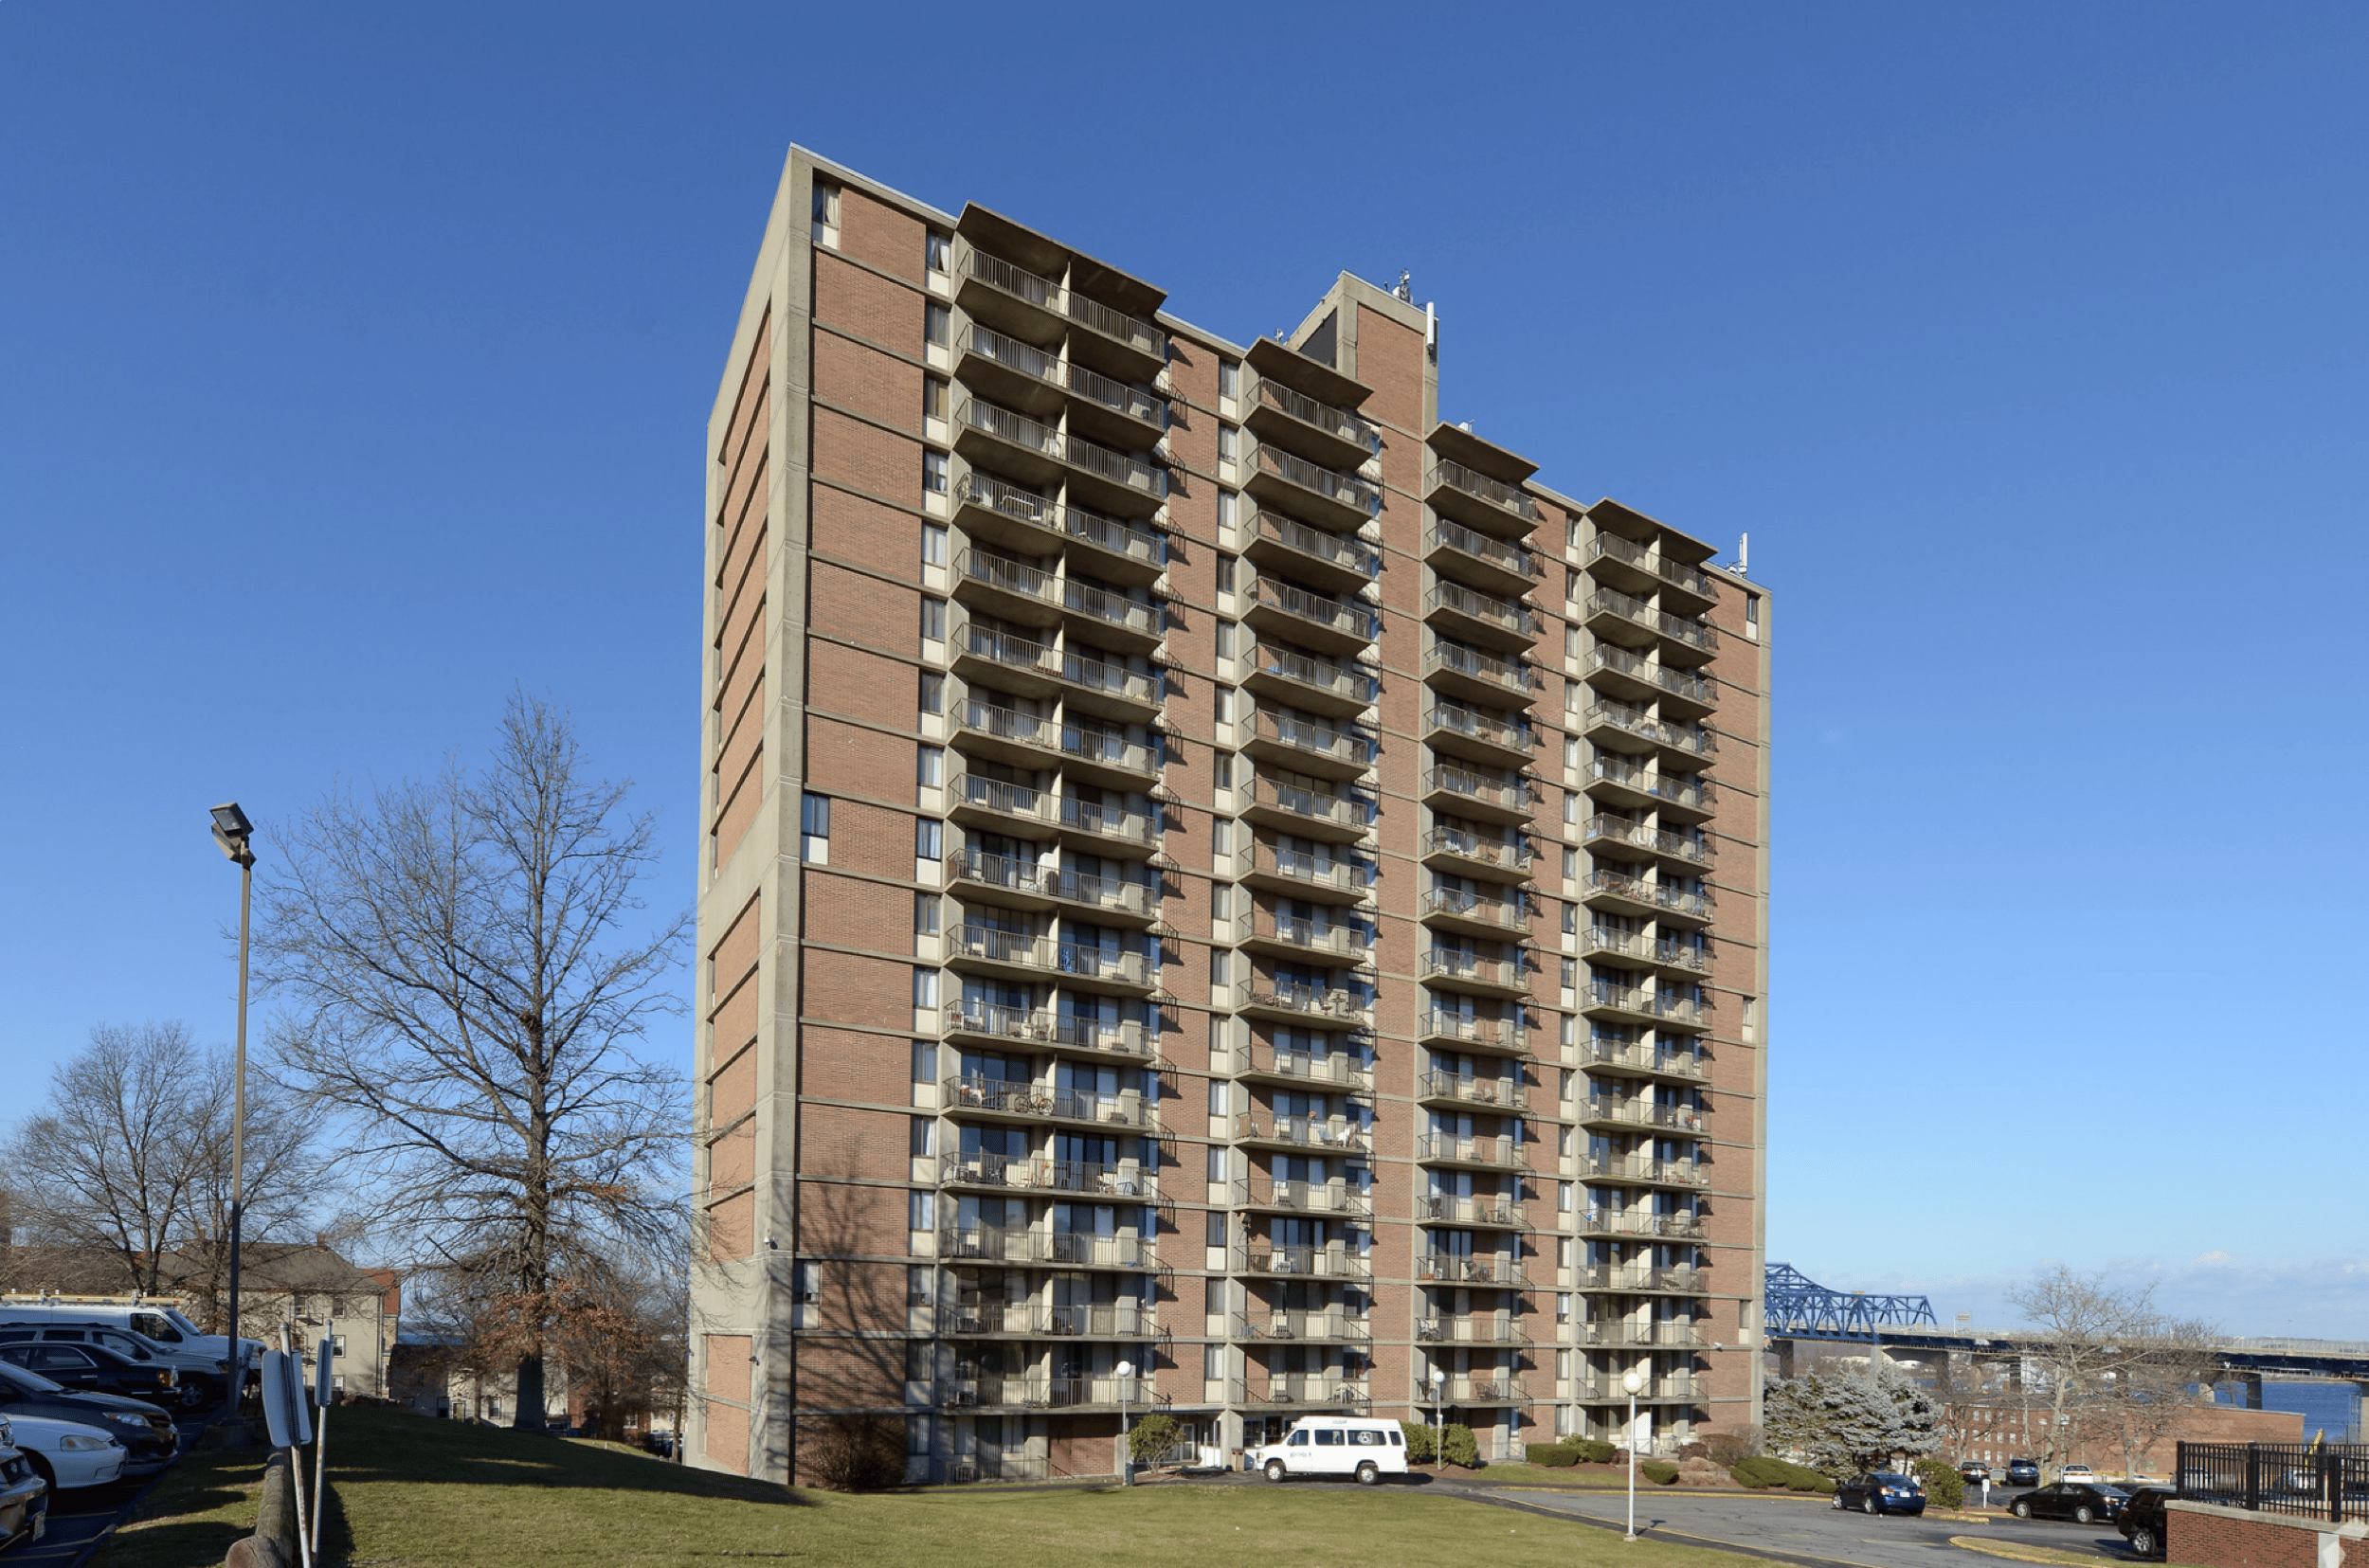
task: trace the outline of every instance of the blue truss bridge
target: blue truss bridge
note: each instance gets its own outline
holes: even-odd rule
[[[1764,1308],[1766,1330],[1770,1335],[1816,1338],[1875,1338],[1882,1327],[1939,1326],[1927,1296],[1888,1295],[1837,1291],[1822,1287],[1787,1263],[1767,1263],[1764,1268]]]

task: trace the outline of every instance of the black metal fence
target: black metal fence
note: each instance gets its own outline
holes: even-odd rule
[[[2256,1511],[2290,1515],[2341,1523],[2350,1519],[2369,1519],[2369,1444],[2217,1444],[2180,1442],[2177,1445],[2177,1486],[2179,1498]]]

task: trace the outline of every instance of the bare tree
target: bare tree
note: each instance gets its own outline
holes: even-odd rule
[[[284,866],[262,886],[257,961],[262,981],[289,1010],[275,1026],[276,1072],[317,1106],[349,1114],[361,1128],[353,1160],[375,1192],[378,1223],[408,1238],[421,1262],[469,1273],[515,1324],[516,1426],[540,1427],[554,1286],[591,1262],[678,1241],[687,1099],[680,1073],[633,1054],[653,1019],[681,1008],[665,984],[680,964],[688,911],[642,922],[638,885],[658,863],[653,818],[624,812],[628,787],[588,779],[570,719],[544,701],[513,696],[488,766],[472,776],[450,764],[437,779],[375,787],[366,802],[340,789],[280,834]]]
[[[203,1321],[218,1315],[219,1276],[226,1273],[235,1068],[229,1052],[201,1049],[185,1021],[94,1027],[87,1048],[56,1069],[46,1102],[11,1134],[0,1158],[15,1173],[15,1223],[25,1231],[27,1250],[15,1265],[18,1286],[89,1287],[152,1294],[168,1288],[192,1290]],[[315,1186],[321,1165],[303,1120],[287,1104],[252,1096],[245,1123],[245,1235],[260,1239],[297,1232],[322,1198]]]
[[[2138,1359],[2137,1347],[2158,1321],[2151,1303],[2155,1285],[2130,1289],[2109,1289],[2102,1275],[2079,1275],[2061,1266],[2007,1296],[2044,1347],[2025,1353],[2026,1397],[2045,1427],[2040,1460],[2045,1473],[2056,1469],[2097,1426],[2119,1376]]]
[[[2101,1426],[2122,1451],[2125,1476],[2136,1476],[2157,1445],[2175,1434],[2193,1409],[2211,1400],[2209,1386],[2219,1366],[2217,1326],[2200,1320],[2162,1320],[2147,1324],[2127,1346],[2130,1355],[2114,1376],[2108,1396],[2100,1406]]]

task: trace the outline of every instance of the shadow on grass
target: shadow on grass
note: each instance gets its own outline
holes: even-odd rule
[[[772,1484],[692,1469],[610,1447],[389,1411],[338,1409],[331,1417],[328,1451],[333,1497],[336,1487],[376,1484],[493,1486],[615,1490],[730,1499],[787,1506],[815,1506],[816,1499]],[[326,1523],[338,1523],[340,1517],[334,1503]]]

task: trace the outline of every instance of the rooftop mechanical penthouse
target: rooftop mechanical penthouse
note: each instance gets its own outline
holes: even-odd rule
[[[793,148],[725,366],[708,440],[696,1193],[691,1459],[775,1480],[800,1475],[832,1415],[871,1413],[901,1427],[915,1480],[1112,1474],[1122,1415],[1170,1414],[1194,1444],[1235,1450],[1318,1412],[1466,1422],[1492,1456],[1564,1433],[1620,1437],[1632,1368],[1645,1374],[1637,1422],[1654,1448],[1756,1418],[1765,1033],[1769,601],[1694,538],[1617,501],[1578,502],[1537,481],[1533,462],[1440,417],[1438,337],[1426,310],[1345,273],[1289,337],[1234,340],[1165,315],[1161,287],[986,208],[942,212]]]

